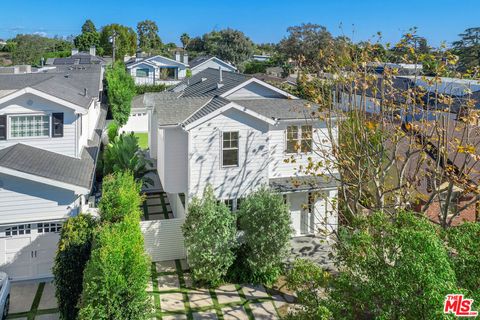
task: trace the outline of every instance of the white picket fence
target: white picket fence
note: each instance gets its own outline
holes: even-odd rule
[[[142,231],[144,236],[144,245],[146,251],[154,262],[178,259],[186,259],[186,251],[184,243],[184,238],[181,229],[185,219],[181,218],[176,218],[174,219],[143,221],[140,222]]]

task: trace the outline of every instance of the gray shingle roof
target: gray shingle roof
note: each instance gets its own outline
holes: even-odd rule
[[[235,100],[233,102],[264,116],[269,118],[281,120],[296,119],[305,119],[311,111],[318,111],[316,105],[306,100],[300,99],[291,99],[270,98],[266,99]],[[311,109],[307,108],[307,105],[311,106]]]
[[[0,166],[13,170],[81,187],[91,189],[93,181],[97,157],[100,145],[101,135],[105,124],[106,112],[106,108],[102,107],[99,120],[96,127],[94,137],[83,150],[80,159],[67,156],[19,143],[9,147],[0,150]]]
[[[173,92],[181,92],[183,97],[194,96],[218,96],[243,83],[251,79],[251,77],[243,74],[222,70],[222,81],[220,81],[220,71],[216,69],[208,68],[194,75],[190,78],[185,79],[170,90]]]
[[[86,66],[58,66],[54,69],[45,72],[24,74],[0,74],[0,91],[13,90],[19,90],[30,87],[72,103],[81,107],[88,108],[93,98],[98,98],[100,88],[101,88],[101,65],[88,65]],[[87,89],[87,94],[85,97],[85,89]]]
[[[186,125],[195,121],[201,118],[230,103],[230,101],[221,97],[214,97],[212,100],[205,105],[199,109],[187,119],[182,123]]]
[[[199,56],[195,58],[190,61],[189,60],[189,64],[190,68],[193,68],[199,65],[212,58],[214,57],[210,55],[205,55],[207,56]]]

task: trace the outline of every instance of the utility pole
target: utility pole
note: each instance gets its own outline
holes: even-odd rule
[[[115,58],[116,44],[116,38],[117,34],[116,30],[113,30],[112,36],[110,37],[110,41],[112,44],[112,64],[116,63],[115,62]]]

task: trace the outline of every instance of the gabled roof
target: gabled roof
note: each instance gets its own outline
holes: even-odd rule
[[[58,65],[79,65],[100,64],[106,64],[106,61],[102,58],[98,56],[93,56],[89,54],[91,53],[85,52],[80,52],[78,53],[73,55],[69,57],[59,58],[55,58],[47,59],[47,64]]]
[[[220,81],[220,71],[216,69],[208,68],[182,81],[174,87],[170,89],[170,91],[177,92],[181,92],[183,96],[218,96],[230,90],[251,79],[251,77],[243,74],[225,71],[224,69],[222,72],[222,81]]]
[[[92,186],[97,158],[100,145],[101,135],[105,124],[106,112],[106,108],[102,107],[100,115],[95,131],[94,138],[88,142],[88,146],[84,148],[80,158],[75,158],[19,143],[0,150],[0,172],[39,181],[40,182],[85,193],[89,192]]]
[[[129,62],[126,65],[127,68],[131,68],[139,64],[143,63],[147,63],[147,62],[153,65],[156,65],[154,61],[157,58],[161,58],[159,59],[165,60],[170,63],[174,65],[181,65],[187,67],[188,67],[188,65],[182,62],[163,56],[159,55],[157,55],[150,57],[146,58],[142,58],[141,60]]]
[[[280,120],[308,119],[311,117],[309,112],[318,112],[318,106],[306,100],[300,99],[291,99],[271,98],[266,99],[236,100],[233,102],[248,109],[271,119]]]
[[[88,65],[86,66],[59,66],[46,72],[22,74],[0,74],[0,97],[7,100],[10,95],[13,96],[15,92],[28,88],[36,90],[71,103],[82,108],[88,108],[93,98],[98,98],[100,88],[101,88],[101,65]],[[1,93],[9,91],[7,95]],[[84,94],[86,89],[87,95]]]
[[[205,55],[207,56],[199,56],[189,62],[189,65],[191,69],[193,69],[211,60],[216,60],[218,63],[223,64],[230,67],[234,70],[237,70],[237,68],[229,63],[224,61],[217,57],[209,55]]]

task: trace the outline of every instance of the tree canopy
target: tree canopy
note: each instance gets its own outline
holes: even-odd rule
[[[137,47],[137,36],[135,32],[132,28],[128,27],[118,24],[110,24],[103,27],[100,33],[100,45],[104,50],[105,55],[112,55],[113,45],[111,41],[111,37],[116,33],[116,42],[115,40],[116,50],[115,55],[117,60],[123,61],[124,56],[128,55],[132,56],[135,54]]]
[[[162,47],[162,42],[158,34],[158,28],[157,24],[153,21],[149,20],[145,20],[138,23],[137,25],[138,45],[141,50],[150,53],[155,50],[160,50]]]
[[[476,67],[480,67],[480,27],[476,27],[474,28],[469,28],[459,35],[461,39],[453,43],[454,51],[459,57],[459,63],[463,72]]]

